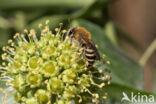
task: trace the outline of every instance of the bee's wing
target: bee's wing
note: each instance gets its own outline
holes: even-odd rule
[[[93,41],[89,41],[89,42],[91,46],[95,51],[97,61],[98,60],[100,60],[100,55]]]

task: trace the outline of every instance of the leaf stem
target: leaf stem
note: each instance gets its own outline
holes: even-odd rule
[[[156,49],[156,39],[154,39],[154,40],[147,49],[139,61],[140,65],[144,66],[152,54]]]

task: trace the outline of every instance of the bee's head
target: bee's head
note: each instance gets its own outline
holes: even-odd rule
[[[75,30],[76,32],[77,27],[72,27],[68,30],[68,34],[70,38],[74,38]]]

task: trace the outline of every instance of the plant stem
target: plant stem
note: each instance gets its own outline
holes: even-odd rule
[[[156,49],[156,39],[154,39],[154,40],[147,49],[141,58],[139,62],[140,64],[140,65],[144,66],[148,60],[149,58]]]

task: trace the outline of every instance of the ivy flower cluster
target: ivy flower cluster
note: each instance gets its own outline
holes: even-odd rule
[[[77,45],[72,42],[68,35],[65,35],[67,31],[62,29],[63,25],[61,22],[59,28],[55,28],[55,30],[53,33],[49,28],[49,20],[47,20],[44,25],[39,23],[40,33],[38,33],[32,28],[29,32],[26,28],[22,34],[17,33],[13,36],[14,40],[9,40],[8,43],[10,45],[3,47],[4,54],[3,52],[2,57],[4,61],[0,67],[1,79],[6,81],[6,86],[13,89],[14,99],[16,103],[33,104],[88,104],[88,102],[92,102],[98,104],[100,99],[107,99],[107,93],[100,94],[96,93],[96,89],[102,89],[105,85],[110,84],[111,77],[106,72],[105,74],[103,69],[99,69],[95,66],[91,68],[87,68],[87,64],[84,57],[76,61],[74,60],[79,57],[81,50]],[[7,98],[8,94],[1,88],[0,91],[6,95],[2,99],[4,103]]]

